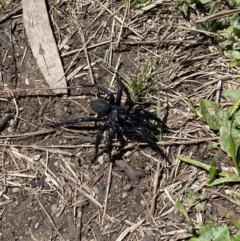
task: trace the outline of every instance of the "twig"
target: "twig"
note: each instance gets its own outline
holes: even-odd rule
[[[153,181],[153,197],[151,203],[151,205],[148,218],[149,220],[153,215],[154,217],[155,208],[156,204],[157,192],[159,179],[160,171],[161,162],[159,160],[157,164],[157,169],[156,169]]]
[[[102,7],[114,17],[119,23],[123,24],[123,26],[129,29],[130,30],[136,35],[142,39],[143,37],[136,31],[132,28],[130,27],[126,24],[124,24],[124,22],[122,19],[117,16],[104,5],[100,2],[101,1],[96,0],[101,6]]]
[[[79,30],[82,40],[82,41],[84,45],[84,50],[87,62],[89,69],[89,71],[92,83],[94,84],[95,83],[93,74],[90,61],[89,59],[88,52],[86,46],[86,40],[82,30],[82,28],[83,27],[79,26]]]
[[[4,22],[6,20],[14,15],[19,11],[22,10],[22,4],[19,4],[19,6],[11,11],[11,12],[0,18],[0,23]]]
[[[93,222],[92,227],[93,231],[97,240],[98,241],[104,241],[105,240],[103,236],[102,235],[102,234],[99,229],[97,225],[94,223]]]
[[[116,241],[121,241],[130,233],[131,233],[139,227],[145,220],[141,220],[141,221],[137,223],[131,227],[126,228],[123,233],[121,233],[119,237],[118,237]]]
[[[16,138],[33,136],[42,135],[54,133],[56,131],[53,129],[49,130],[49,129],[47,130],[42,130],[34,132],[25,133],[21,134],[5,135],[1,135],[0,138]]]
[[[203,19],[198,20],[194,23],[201,23],[211,20],[213,20],[229,16],[230,15],[232,15],[236,13],[240,13],[240,9],[232,9],[234,10],[230,10],[217,13],[207,17]]]
[[[104,206],[102,220],[101,225],[103,225],[104,220],[106,212],[108,199],[109,192],[111,183],[112,167],[113,165],[111,161],[109,168],[109,171],[107,184],[105,198],[104,202]]]
[[[43,205],[40,200],[37,196],[36,194],[35,197],[37,200],[42,210],[44,211],[50,222],[51,223],[58,234],[64,241],[65,239],[56,227],[52,219]]]

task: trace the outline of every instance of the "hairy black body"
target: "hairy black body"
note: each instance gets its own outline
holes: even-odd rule
[[[160,148],[157,144],[155,138],[151,132],[156,131],[157,126],[151,122],[154,121],[161,123],[161,120],[155,115],[139,107],[134,108],[134,104],[131,100],[129,94],[127,90],[120,80],[118,80],[118,90],[116,100],[112,92],[102,86],[97,84],[91,85],[82,85],[88,87],[96,87],[100,91],[104,92],[109,97],[108,101],[100,98],[92,101],[90,106],[92,110],[99,115],[96,117],[81,117],[73,120],[69,120],[65,122],[61,123],[51,123],[50,126],[71,125],[83,122],[102,122],[103,124],[100,129],[97,133],[95,144],[95,155],[92,160],[93,163],[97,159],[98,155],[98,149],[103,133],[108,129],[108,144],[107,149],[110,161],[112,161],[111,153],[112,149],[112,141],[116,133],[118,133],[125,136],[125,137],[132,138],[140,137],[142,140],[147,142],[151,147],[157,151],[162,154],[162,150]],[[128,99],[125,105],[121,105],[122,93],[124,90],[127,95]]]

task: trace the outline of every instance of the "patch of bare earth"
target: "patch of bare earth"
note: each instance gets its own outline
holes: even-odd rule
[[[174,205],[177,199],[188,202],[183,188],[188,187],[208,197],[203,203],[205,209],[201,212],[193,206],[187,210],[193,224],[210,220],[221,223],[229,221],[229,214],[238,213],[239,203],[232,195],[239,187],[233,185],[215,188],[209,188],[205,185],[208,177],[204,171],[178,161],[176,155],[184,155],[209,163],[214,154],[219,155],[219,164],[226,168],[232,165],[227,156],[218,150],[213,149],[209,143],[218,142],[217,135],[211,131],[201,117],[195,117],[188,104],[187,93],[199,113],[199,104],[201,99],[210,99],[222,103],[224,99],[221,94],[224,89],[231,87],[238,88],[239,70],[229,70],[227,61],[210,38],[196,31],[194,23],[185,20],[173,3],[163,3],[145,12],[131,11],[119,1],[90,1],[81,4],[76,2],[70,9],[67,1],[55,1],[47,5],[56,42],[59,46],[64,43],[60,53],[70,90],[68,96],[57,96],[50,91],[39,70],[33,57],[24,31],[20,1],[5,4],[0,19],[0,53],[1,57],[0,82],[0,118],[7,114],[12,117],[0,135],[0,240],[145,240],[186,240],[193,235],[186,228],[187,222]],[[90,162],[95,152],[95,141],[96,133],[101,124],[83,123],[77,126],[52,128],[45,124],[54,121],[59,122],[84,116],[95,116],[90,107],[90,101],[96,98],[97,90],[93,88],[82,88],[79,84],[96,82],[116,93],[117,86],[114,74],[110,70],[116,69],[130,79],[141,72],[149,58],[152,62],[151,73],[156,72],[152,86],[145,91],[145,99],[149,104],[148,110],[155,113],[159,94],[160,98],[162,116],[168,127],[164,132],[162,141],[158,143],[168,160],[145,144],[131,139],[123,146],[119,139],[114,140],[113,149],[116,160],[112,166],[105,151],[95,163]],[[107,144],[107,131],[100,145],[100,151],[104,151]]]

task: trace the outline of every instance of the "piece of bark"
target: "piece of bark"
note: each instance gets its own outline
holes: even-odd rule
[[[48,13],[46,7],[45,0],[22,0],[23,12],[23,20],[25,29],[32,52],[37,61],[38,66],[42,73],[45,79],[54,93],[59,94],[67,94],[66,84],[66,80],[63,69],[59,54],[49,21]]]

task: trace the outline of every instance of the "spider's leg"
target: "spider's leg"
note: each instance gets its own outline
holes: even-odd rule
[[[110,104],[113,105],[115,102],[115,98],[112,92],[109,90],[98,84],[96,84],[95,87],[99,89],[109,96],[110,100]]]
[[[162,122],[160,118],[159,118],[155,115],[145,110],[140,110],[139,112],[141,116],[143,116],[145,118],[154,120],[158,122]]]
[[[160,123],[161,128],[168,129],[168,126],[163,122],[165,121],[163,121],[155,115],[145,110],[141,110],[142,114],[142,115],[147,116],[149,116],[147,117],[158,122],[159,123]]]
[[[91,162],[93,163],[97,158],[98,156],[98,148],[101,141],[102,133],[103,135],[104,131],[108,128],[108,125],[105,124],[105,125],[101,127],[101,128],[97,133],[97,135],[95,143],[95,155]]]
[[[116,134],[116,129],[115,127],[111,127],[109,130],[108,143],[108,144],[107,148],[110,162],[112,162],[111,154],[112,148],[112,142],[115,132]]]
[[[55,122],[51,123],[47,123],[47,125],[54,127],[64,125],[68,125],[77,124],[83,122],[87,122],[98,121],[96,122],[101,121],[103,121],[104,118],[102,116],[101,118],[97,117],[81,117],[83,118],[79,118],[72,120],[68,120],[68,121],[57,123],[59,122],[53,123]]]
[[[136,127],[131,129],[126,129],[122,132],[128,136],[139,136],[145,141],[154,149],[160,153],[161,155],[165,154],[163,152],[154,139],[151,134],[151,131],[149,129],[142,127]]]
[[[109,90],[102,86],[98,84],[94,84],[90,85],[86,84],[87,85],[83,84],[80,84],[81,86],[86,87],[95,87],[100,90],[102,91],[109,96],[110,100],[110,104],[114,105],[113,104],[115,103],[115,99],[113,93]]]
[[[118,76],[117,75],[118,90],[116,104],[118,106],[120,105],[122,96],[122,90],[124,90],[127,96],[127,101],[126,106],[127,106],[129,110],[134,106],[134,102],[132,100],[129,92],[127,87],[126,87]]]

